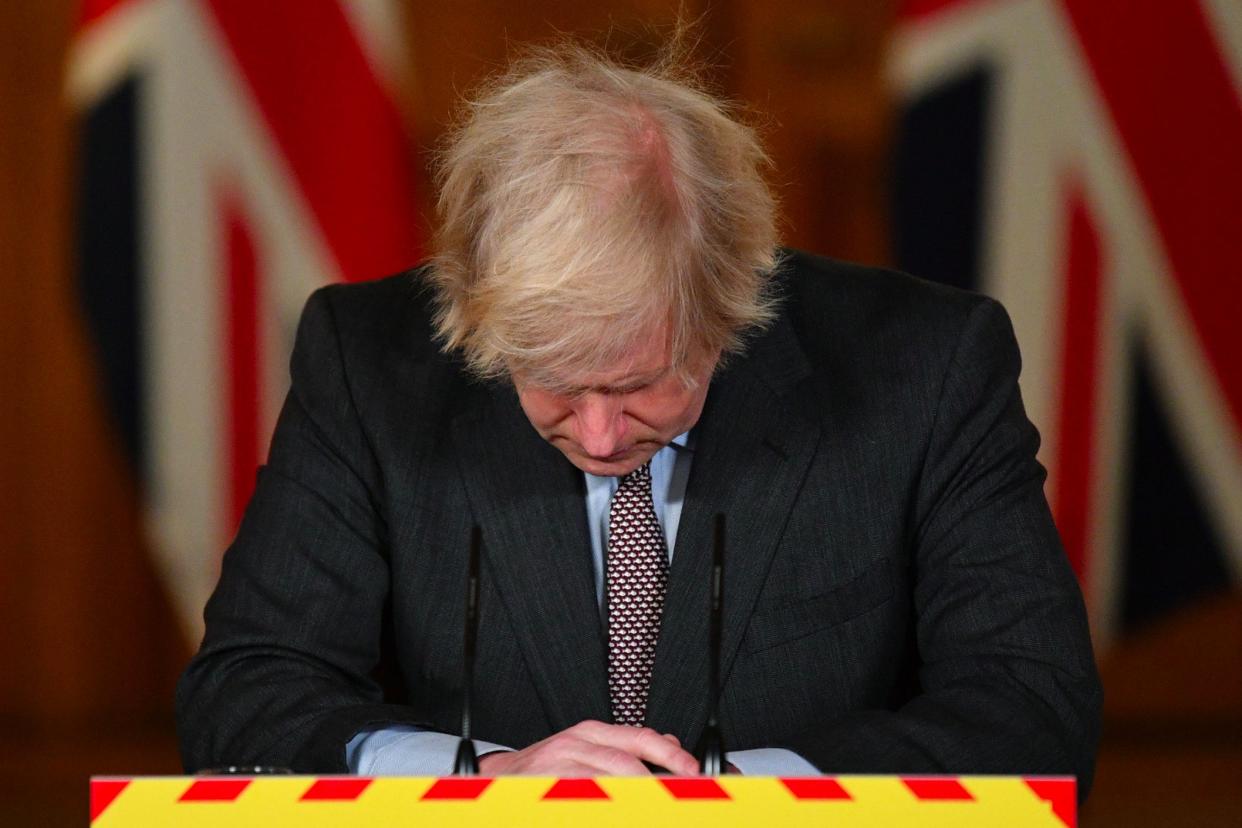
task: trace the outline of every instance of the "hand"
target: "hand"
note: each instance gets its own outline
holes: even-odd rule
[[[609,724],[588,720],[579,723],[546,739],[519,751],[491,753],[482,757],[479,762],[481,776],[515,775],[540,775],[570,777],[586,777],[602,775],[650,775],[644,761],[664,768],[677,775],[697,775],[699,768],[697,760],[681,747],[676,737],[670,734],[661,735],[651,729]]]

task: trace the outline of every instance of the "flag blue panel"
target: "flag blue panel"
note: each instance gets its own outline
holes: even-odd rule
[[[1213,532],[1208,515],[1167,416],[1162,398],[1152,378],[1149,357],[1140,347],[1134,358],[1131,464],[1125,508],[1122,612],[1123,626],[1130,630],[1228,586],[1229,576],[1220,539]]]
[[[141,300],[140,198],[138,128],[140,82],[131,76],[83,113],[79,141],[80,166],[77,231],[79,292],[96,352],[105,398],[136,474],[143,473],[143,339]]]
[[[893,164],[893,231],[896,262],[903,271],[971,290],[981,288],[980,254],[986,145],[985,132],[992,72],[984,66],[958,77],[909,102],[899,119]]]

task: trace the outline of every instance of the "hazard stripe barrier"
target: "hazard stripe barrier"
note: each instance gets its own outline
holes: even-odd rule
[[[714,778],[689,778],[667,777],[658,779],[661,783],[676,800],[709,800],[730,799],[728,794]]]
[[[931,778],[903,777],[902,781],[919,800],[972,800],[973,798],[957,779],[949,778]]]
[[[476,800],[491,783],[492,779],[480,778],[446,778],[435,781],[422,795],[421,800]]]
[[[183,793],[178,799],[182,802],[231,802],[236,800],[252,782],[248,779],[221,778],[223,779],[202,779],[194,781]]]
[[[796,799],[814,799],[847,800],[851,799],[849,794],[836,779],[829,777],[822,778],[811,778],[781,779],[782,782]]]
[[[576,779],[567,778],[557,780],[542,797],[543,800],[560,800],[609,799],[608,794],[592,779]]]
[[[494,825],[500,822],[537,825],[589,824],[593,828],[631,828],[634,824],[679,828],[709,820],[715,826],[755,824],[861,826],[987,826],[1063,828],[1076,825],[1076,784],[1072,777],[952,776],[832,776],[805,778],[743,777],[462,778],[368,777],[310,777],[285,775],[257,777],[174,777],[92,778],[90,791],[92,828],[132,828],[169,825],[244,828],[285,824],[322,828],[337,826]]]
[[[301,797],[301,801],[355,801],[371,783],[371,778],[358,778],[327,778],[316,780]]]

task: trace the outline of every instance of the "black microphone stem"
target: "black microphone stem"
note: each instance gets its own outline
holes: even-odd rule
[[[479,767],[471,736],[471,714],[473,679],[478,621],[478,601],[481,540],[481,530],[476,524],[472,529],[469,553],[466,592],[463,651],[463,677],[461,719],[461,738],[454,762],[453,774],[460,776],[474,776],[479,774]]]
[[[717,512],[714,522],[709,615],[709,700],[708,717],[697,749],[700,759],[700,770],[705,775],[715,776],[726,772],[724,759],[725,749],[718,722],[718,713],[720,689],[720,664],[722,629],[723,563],[725,539],[725,516]]]

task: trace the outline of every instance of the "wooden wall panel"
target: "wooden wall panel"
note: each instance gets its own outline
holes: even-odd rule
[[[886,179],[891,103],[881,74],[886,32],[893,3],[846,0],[830,3],[808,3],[797,0],[733,0],[728,21],[733,92],[770,120],[768,142],[775,164],[776,183],[785,208],[787,241],[792,245],[828,255],[870,263],[889,262],[885,229]]]
[[[60,726],[71,721],[104,722],[169,715],[170,675],[187,650],[169,620],[163,594],[156,584],[140,535],[133,481],[103,415],[72,277],[72,133],[70,116],[61,93],[73,3],[47,2],[0,5],[0,50],[4,127],[0,140],[4,177],[0,186],[0,278],[6,300],[0,306],[5,403],[0,414],[0,455],[3,459],[0,541],[5,611],[0,689],[0,716],[26,727]]]

